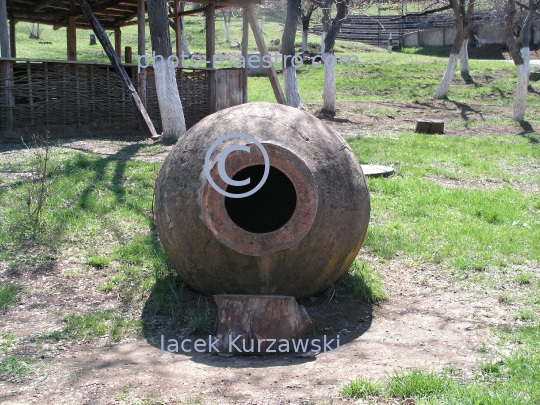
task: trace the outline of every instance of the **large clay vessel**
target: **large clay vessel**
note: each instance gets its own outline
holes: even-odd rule
[[[155,187],[155,219],[160,240],[176,271],[189,286],[204,294],[258,294],[306,297],[324,290],[345,273],[360,249],[367,229],[370,211],[369,194],[359,162],[347,143],[326,124],[306,112],[279,104],[250,103],[223,110],[205,118],[189,130],[176,144],[162,166]],[[248,185],[240,186],[228,185],[220,174],[218,160],[219,155],[226,156],[224,168],[228,177],[234,181],[250,180]],[[268,175],[263,187],[249,197],[239,198],[227,197],[216,190],[216,186],[224,192],[236,195],[250,192],[262,179],[267,166]],[[246,134],[256,139],[267,153],[269,165],[265,166],[265,156],[256,143],[236,136],[218,143],[218,139],[231,134]],[[206,156],[209,150],[208,169],[214,185],[209,182],[204,169]],[[250,151],[225,149],[234,145],[248,146]]]

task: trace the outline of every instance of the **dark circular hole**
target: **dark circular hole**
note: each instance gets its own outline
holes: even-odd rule
[[[269,233],[277,230],[287,223],[295,211],[297,198],[294,186],[286,175],[274,167],[270,167],[269,175],[264,185],[254,194],[244,198],[235,198],[225,197],[225,207],[229,216],[234,223],[246,231],[253,233]],[[246,167],[234,175],[232,179],[238,181],[250,178],[250,184],[243,186],[227,186],[227,192],[235,194],[245,193],[253,189],[262,179],[264,172],[264,165]]]

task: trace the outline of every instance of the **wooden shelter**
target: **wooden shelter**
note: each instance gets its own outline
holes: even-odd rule
[[[161,126],[152,68],[138,69],[131,59],[131,49],[126,47],[124,64],[119,61],[122,54],[122,26],[138,25],[138,55],[147,54],[145,33],[146,15],[145,0],[42,0],[0,0],[0,140],[22,132],[72,126],[111,129],[138,125],[137,115],[141,123],[141,114],[147,114],[149,125]],[[191,126],[207,115],[224,108],[247,102],[247,68],[207,68],[177,68],[177,79],[187,125]],[[174,11],[169,17],[174,20],[176,39],[176,55],[181,54],[180,17],[201,12],[206,14],[206,60],[211,61],[215,53],[215,9],[234,7],[243,9],[242,55],[247,59],[248,23],[252,28],[261,56],[268,53],[252,7],[262,0],[190,0],[204,6],[181,12],[179,0],[174,0]],[[15,26],[19,21],[52,25],[54,29],[67,28],[66,61],[23,59],[17,58]],[[108,53],[111,64],[101,63],[77,62],[76,29],[93,29],[97,36],[103,29],[114,31],[114,45]],[[268,74],[278,102],[285,102],[274,68],[270,67]],[[88,17],[88,9],[95,21],[93,25]],[[83,3],[90,6],[85,13]]]

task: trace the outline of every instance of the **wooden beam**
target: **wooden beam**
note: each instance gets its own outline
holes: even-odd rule
[[[121,29],[122,28],[118,27],[114,30],[115,49],[116,55],[117,55],[119,59],[121,59],[122,53],[122,38]]]
[[[37,12],[53,3],[56,0],[44,0],[40,1],[34,6],[29,9],[32,11]]]
[[[138,10],[138,55],[146,55],[146,42],[145,5],[145,0],[137,0]],[[138,88],[140,97],[144,108],[147,108],[147,98],[146,75],[146,70],[143,68],[139,74],[139,84]]]
[[[247,63],[248,53],[249,31],[249,25],[245,6],[242,10],[242,55],[244,59],[245,63]],[[248,78],[247,74],[248,70],[247,64],[243,70],[242,85],[243,99],[243,103],[248,103]]]
[[[16,25],[17,21],[13,18],[11,18],[10,21],[10,56],[14,58],[16,58]]]
[[[265,55],[269,55],[264,39],[251,4],[250,4],[245,8],[248,19],[250,25],[261,56],[261,61]],[[277,102],[281,104],[286,104],[284,95],[280,84],[273,64],[271,64],[271,67],[267,69],[269,79],[275,95]]]
[[[0,49],[1,47],[0,54],[1,57],[10,57],[9,31],[8,28],[7,4],[6,0],[0,0]]]
[[[158,137],[152,122],[145,109],[130,79],[115,52],[105,31],[101,26],[92,11],[87,1],[88,0],[79,0],[80,6],[86,18],[90,24],[96,36],[102,45],[113,66],[118,74],[131,101],[137,113],[141,125],[150,137]]]
[[[77,53],[76,40],[77,42],[76,33],[76,17],[69,17],[67,33],[67,59],[70,61],[77,61]]]
[[[175,13],[174,18],[175,31],[176,49],[176,56],[180,58],[181,54],[182,47],[181,38],[181,17],[179,16],[180,8],[180,0],[174,0],[174,9]]]

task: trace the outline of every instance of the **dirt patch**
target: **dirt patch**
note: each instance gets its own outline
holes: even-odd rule
[[[326,334],[333,337],[340,333],[342,342],[339,352],[322,353],[311,359],[301,359],[292,354],[258,357],[241,357],[225,358],[208,354],[165,354],[159,359],[159,346],[139,336],[111,346],[99,341],[88,345],[75,344],[59,350],[43,363],[44,375],[39,384],[18,385],[2,382],[0,399],[6,403],[65,403],[67,393],[75,403],[109,404],[121,402],[122,394],[132,399],[163,397],[171,402],[200,397],[202,403],[276,404],[284,402],[299,403],[326,401],[331,397],[341,404],[339,388],[348,381],[359,376],[377,378],[398,369],[440,369],[448,364],[462,369],[462,378],[471,379],[480,355],[477,350],[479,343],[491,339],[488,327],[512,322],[507,316],[505,308],[492,296],[463,287],[459,282],[450,281],[440,266],[429,264],[408,265],[405,260],[397,259],[381,265],[376,258],[364,254],[363,259],[376,265],[381,273],[390,295],[389,301],[374,309],[333,296],[331,301],[323,294],[314,302],[304,301],[318,328],[313,336]],[[3,320],[2,331],[10,330],[16,333],[37,333],[51,327],[56,322],[54,317],[45,318],[24,331],[16,326],[28,321],[30,315],[23,308],[11,310]],[[90,290],[82,302],[90,307],[103,305],[104,295]],[[44,310],[66,306],[58,294],[51,294]],[[46,286],[66,283],[61,274],[57,274]],[[32,296],[35,286],[27,285],[28,279],[22,279],[23,288]],[[67,294],[76,302],[81,300],[80,292]],[[28,298],[20,302],[26,310],[33,302]],[[167,339],[177,337],[166,333]]]

